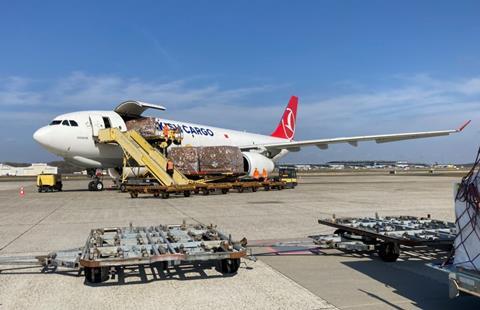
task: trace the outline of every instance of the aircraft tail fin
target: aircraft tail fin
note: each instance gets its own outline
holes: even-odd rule
[[[293,140],[295,133],[296,118],[297,112],[298,101],[298,97],[292,96],[287,106],[277,127],[271,136],[291,140]]]

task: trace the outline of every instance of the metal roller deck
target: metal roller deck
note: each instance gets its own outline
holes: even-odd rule
[[[335,235],[324,235],[312,236],[315,242],[323,247],[364,250],[376,249],[379,255],[382,260],[391,262],[396,261],[400,253],[400,246],[413,247],[423,246],[432,247],[451,247],[456,235],[455,223],[431,219],[430,216],[420,218],[412,216],[394,216],[380,217],[377,215],[373,218],[352,218],[348,217],[342,218],[319,219],[318,223],[336,228]]]
[[[100,228],[91,230],[84,247],[71,250],[60,251],[41,256],[31,257],[39,264],[47,268],[63,267],[72,269],[83,270],[86,280],[91,283],[98,283],[108,280],[111,272],[115,269],[131,266],[137,266],[150,265],[165,270],[172,266],[187,264],[198,264],[209,261],[217,261],[221,272],[225,274],[231,274],[236,273],[240,265],[240,258],[247,255],[246,246],[247,242],[245,238],[238,242],[232,241],[232,237],[221,232],[212,225],[190,224],[183,223],[176,225],[163,225],[143,227],[112,227]],[[27,257],[9,257],[1,259],[0,263],[6,265],[30,263]]]

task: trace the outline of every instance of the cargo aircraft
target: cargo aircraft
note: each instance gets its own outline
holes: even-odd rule
[[[247,175],[252,175],[256,167],[261,172],[264,168],[269,172],[273,171],[275,162],[290,152],[298,152],[302,147],[315,146],[322,150],[327,149],[330,144],[347,143],[356,147],[359,141],[373,141],[381,143],[412,139],[444,136],[462,131],[471,121],[466,122],[460,128],[448,130],[375,135],[331,138],[308,140],[294,140],[296,124],[298,97],[292,96],[277,127],[270,135],[257,134],[159,118],[154,119],[159,131],[165,126],[179,130],[183,133],[182,145],[199,146],[217,146],[226,145],[239,147],[244,157],[244,170]],[[127,130],[126,121],[143,118],[142,113],[149,109],[165,110],[165,107],[138,101],[129,100],[122,103],[112,111],[83,111],[64,114],[55,117],[50,124],[39,129],[34,133],[33,138],[50,152],[62,157],[67,161],[84,168],[93,176],[96,169],[108,169],[109,174],[113,179],[118,179],[122,166],[123,151],[120,146],[113,144],[103,144],[97,142],[98,130],[106,128],[119,128],[122,132]],[[95,186],[99,189],[103,189],[103,185],[97,178]]]

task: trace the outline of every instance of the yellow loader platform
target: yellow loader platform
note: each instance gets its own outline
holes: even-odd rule
[[[98,138],[99,142],[104,143],[115,143],[121,146],[124,152],[126,159],[132,158],[139,165],[145,167],[160,184],[164,186],[183,185],[187,185],[193,183],[177,169],[174,169],[173,175],[167,174],[166,167],[168,159],[160,152],[155,148],[136,131],[134,130],[123,132],[116,128],[99,129]]]

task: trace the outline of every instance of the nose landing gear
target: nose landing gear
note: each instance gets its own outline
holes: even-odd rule
[[[103,182],[101,182],[97,177],[96,179],[90,182],[89,181],[88,187],[89,191],[103,191],[104,187]]]
[[[94,179],[88,183],[88,190],[91,191],[103,191],[104,189],[104,185],[99,176],[101,176],[101,170],[99,173],[96,170],[90,171],[87,170],[88,175],[92,177]]]

